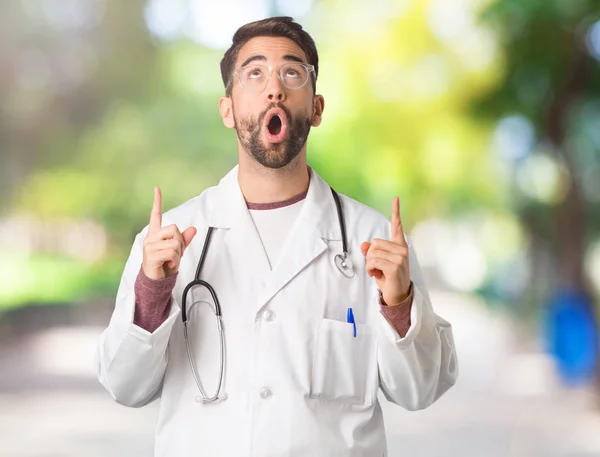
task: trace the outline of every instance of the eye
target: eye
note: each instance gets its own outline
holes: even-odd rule
[[[245,75],[246,73],[246,78],[251,79],[257,79],[262,77],[263,75],[263,71],[261,68],[257,67],[251,67],[246,70]]]
[[[289,78],[298,78],[300,77],[300,73],[298,70],[289,68],[291,69],[289,69],[286,70],[284,77]]]

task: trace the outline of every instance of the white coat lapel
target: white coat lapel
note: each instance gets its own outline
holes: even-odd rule
[[[259,301],[259,307],[263,306],[280,290],[317,257],[327,250],[328,244],[323,240],[341,240],[341,232],[339,226],[333,197],[329,186],[314,170],[310,169],[310,182],[308,192],[300,214],[292,228],[288,236]]]
[[[215,227],[223,228],[228,230],[225,239],[225,243],[235,258],[236,266],[242,267],[243,273],[249,274],[247,278],[260,278],[263,282],[270,273],[269,261],[257,231],[238,183],[238,166],[236,166],[219,182],[217,197],[211,210],[209,224]],[[231,272],[234,281],[234,272]]]

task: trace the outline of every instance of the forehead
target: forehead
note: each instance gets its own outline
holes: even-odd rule
[[[268,61],[276,61],[282,59],[286,55],[295,55],[299,57],[305,62],[307,62],[307,58],[302,48],[289,38],[281,37],[254,37],[244,44],[240,50],[237,58],[236,67],[250,57],[257,55],[265,56]]]

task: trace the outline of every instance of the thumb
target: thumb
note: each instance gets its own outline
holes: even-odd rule
[[[193,227],[188,227],[183,233],[182,231],[182,236],[185,246],[185,248],[187,248],[196,234],[197,233],[197,229],[196,228],[192,226]]]
[[[360,244],[360,249],[363,256],[367,256],[366,255],[371,245],[371,243],[369,242],[364,242]]]

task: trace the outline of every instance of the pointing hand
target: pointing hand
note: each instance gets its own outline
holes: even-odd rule
[[[162,228],[162,195],[159,187],[155,187],[154,192],[154,200],[147,234],[144,240],[142,268],[147,277],[156,280],[164,279],[177,273],[184,252],[191,242],[197,231],[195,227],[189,227],[181,233],[175,223]]]
[[[375,278],[377,285],[383,296],[385,303],[391,306],[399,304],[408,297],[411,283],[409,265],[409,253],[408,246],[405,240],[400,215],[400,207],[399,198],[395,196],[392,207],[391,230],[391,240],[385,240],[376,238],[369,242],[363,242],[360,247],[362,253],[366,259],[366,268],[369,275]]]

